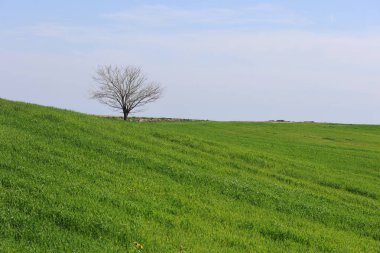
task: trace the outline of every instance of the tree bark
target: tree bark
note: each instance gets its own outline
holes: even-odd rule
[[[123,119],[126,120],[127,120],[128,114],[128,112],[126,111],[123,112],[124,116]]]

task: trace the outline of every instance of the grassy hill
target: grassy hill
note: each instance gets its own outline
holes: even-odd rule
[[[134,242],[144,244],[143,252],[380,252],[380,126],[294,123],[290,124],[186,121],[170,122],[125,122],[115,119],[95,117],[68,111],[22,103],[0,100],[0,252],[138,252],[134,247]]]

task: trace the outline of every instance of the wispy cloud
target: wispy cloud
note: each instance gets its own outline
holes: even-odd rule
[[[136,7],[132,9],[101,15],[105,18],[117,21],[131,22],[135,24],[155,27],[160,26],[200,25],[217,27],[226,26],[249,26],[261,24],[282,25],[304,25],[312,23],[305,17],[297,14],[289,10],[276,5],[268,4],[261,4],[242,8],[217,8],[195,9],[183,9],[170,7],[162,5],[147,5]]]
[[[142,65],[153,78],[163,83],[167,87],[164,101],[156,103],[149,113],[158,116],[224,119],[283,119],[352,122],[380,122],[378,111],[380,91],[379,85],[380,75],[377,68],[380,55],[380,35],[378,28],[368,33],[354,31],[350,33],[321,31],[309,29],[310,20],[300,14],[276,5],[261,4],[245,8],[180,9],[166,6],[144,6],[102,15],[108,22],[92,23],[49,23],[31,24],[16,28],[12,27],[5,32],[0,30],[0,83],[12,85],[2,90],[3,96],[18,99],[20,89],[26,90],[25,99],[35,98],[35,102],[44,101],[48,104],[97,113],[103,109],[87,102],[87,92],[91,82],[91,74],[98,64],[108,63]],[[261,24],[273,29],[234,29],[238,27],[254,27]],[[78,101],[78,107],[74,106],[72,101]],[[34,82],[33,89],[28,86]]]
[[[24,39],[37,38],[46,39],[45,42],[51,42],[51,40],[58,40],[70,44],[93,45],[98,47],[102,45],[112,45],[116,44],[120,41],[124,41],[129,38],[128,32],[125,28],[122,32],[118,32],[110,28],[104,27],[100,27],[89,25],[74,25],[62,23],[40,23],[36,24],[28,25],[6,30],[0,30],[0,38],[6,39],[9,38],[17,38]],[[136,35],[134,39],[138,38]]]

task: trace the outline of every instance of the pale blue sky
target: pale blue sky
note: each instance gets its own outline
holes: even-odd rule
[[[302,0],[274,1],[89,1],[22,1],[0,0],[0,97],[71,109],[82,112],[98,114],[116,114],[102,105],[88,99],[88,94],[93,84],[91,76],[99,64],[132,64],[142,66],[151,78],[162,83],[166,90],[164,98],[158,102],[149,106],[141,115],[224,120],[267,120],[271,119],[308,120],[350,123],[380,123],[380,1],[306,1]]]

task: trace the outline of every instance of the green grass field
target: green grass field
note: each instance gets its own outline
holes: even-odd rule
[[[0,252],[138,252],[134,247],[134,242],[144,244],[143,252],[380,252],[380,126],[297,123],[253,123],[196,121],[162,122],[127,122],[110,118],[103,118],[62,110],[0,99]]]

